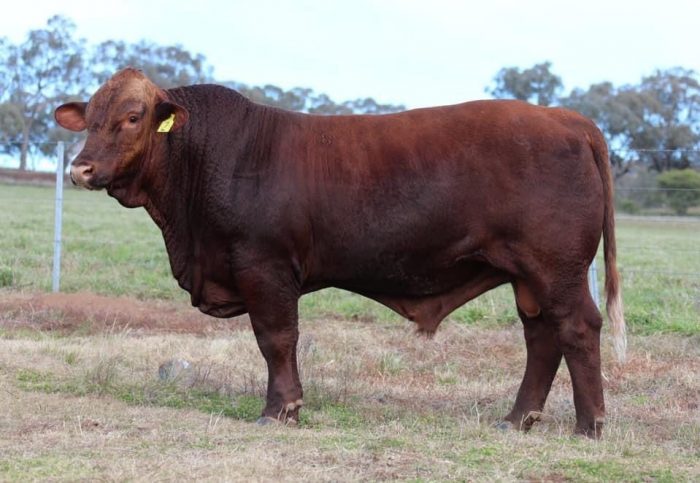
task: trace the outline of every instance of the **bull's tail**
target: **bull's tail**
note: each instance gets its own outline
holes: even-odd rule
[[[603,235],[605,270],[606,309],[611,326],[614,349],[618,362],[625,363],[627,346],[626,329],[621,292],[620,277],[616,264],[616,251],[613,182],[607,146],[601,133],[596,130],[589,138],[598,170],[602,180],[604,195],[604,214]]]

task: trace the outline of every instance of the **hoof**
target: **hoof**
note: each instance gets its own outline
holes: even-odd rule
[[[294,426],[298,424],[297,419],[287,418],[284,422],[278,419],[272,417],[266,416],[262,416],[255,422],[258,426],[281,425],[290,426]]]
[[[262,426],[266,426],[276,424],[280,424],[281,422],[277,419],[267,416],[261,416],[256,422],[257,425]]]
[[[585,428],[575,427],[574,431],[574,435],[579,437],[583,437],[594,440],[597,440],[602,438],[603,429],[602,425],[591,428]]]
[[[499,422],[494,425],[495,428],[501,431],[506,432],[512,431],[516,429],[514,425],[509,421],[505,420],[504,420],[500,422]]]
[[[303,406],[303,399],[297,399],[296,401],[285,404],[281,410],[277,413],[277,417],[263,415],[256,421],[257,425],[264,426],[275,424],[282,424],[288,426],[293,426],[298,424],[297,418],[299,409]]]

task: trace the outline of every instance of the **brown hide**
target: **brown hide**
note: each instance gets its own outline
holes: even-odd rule
[[[263,416],[294,421],[303,400],[296,364],[297,302],[302,294],[334,285],[377,300],[416,323],[420,330],[432,334],[447,314],[482,293],[504,283],[512,284],[528,347],[527,369],[516,402],[506,421],[527,430],[542,407],[562,356],[566,357],[572,375],[578,432],[598,436],[604,415],[599,352],[600,315],[585,285],[587,269],[604,234],[609,312],[620,340],[625,340],[615,256],[612,185],[606,147],[600,132],[589,120],[571,111],[532,106],[518,101],[482,101],[381,116],[316,116],[287,112],[251,103],[235,92],[212,84],[161,91],[136,70],[128,69],[115,75],[86,105],[63,105],[55,111],[58,122],[69,129],[88,128],[86,147],[73,163],[71,174],[76,183],[92,189],[104,188],[127,207],[144,206],[163,232],[174,275],[201,311],[223,318],[247,312],[269,369],[268,397]],[[172,114],[176,124],[170,132],[157,132],[159,124]]]

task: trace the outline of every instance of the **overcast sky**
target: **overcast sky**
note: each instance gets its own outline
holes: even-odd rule
[[[105,2],[90,0],[36,0],[13,3],[0,18],[0,34],[18,43],[28,30],[45,26],[46,20],[54,14],[62,14],[76,22],[78,35],[94,43],[109,39],[133,41],[145,39],[161,44],[178,43],[191,52],[203,54],[214,68],[215,78],[257,85],[269,83],[286,88],[301,86],[329,94],[336,101],[370,96],[381,102],[402,103],[410,107],[455,103],[487,96],[484,91],[500,68],[508,66],[528,67],[546,60],[553,62],[553,71],[562,77],[567,90],[606,80],[618,84],[635,83],[656,69],[678,66],[700,71],[700,0],[633,1],[591,0],[573,2],[550,0],[507,1],[389,0],[252,0],[193,1],[129,0]]]

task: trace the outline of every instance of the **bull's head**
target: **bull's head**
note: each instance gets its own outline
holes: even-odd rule
[[[178,129],[187,121],[188,113],[184,108],[170,101],[166,93],[155,85],[138,70],[128,68],[120,71],[99,88],[89,102],[76,102],[64,104],[56,109],[55,117],[59,125],[73,131],[88,130],[88,135],[83,149],[72,163],[70,174],[74,183],[89,189],[107,188],[110,194],[125,189],[145,167],[166,134],[157,131],[173,131]]]

